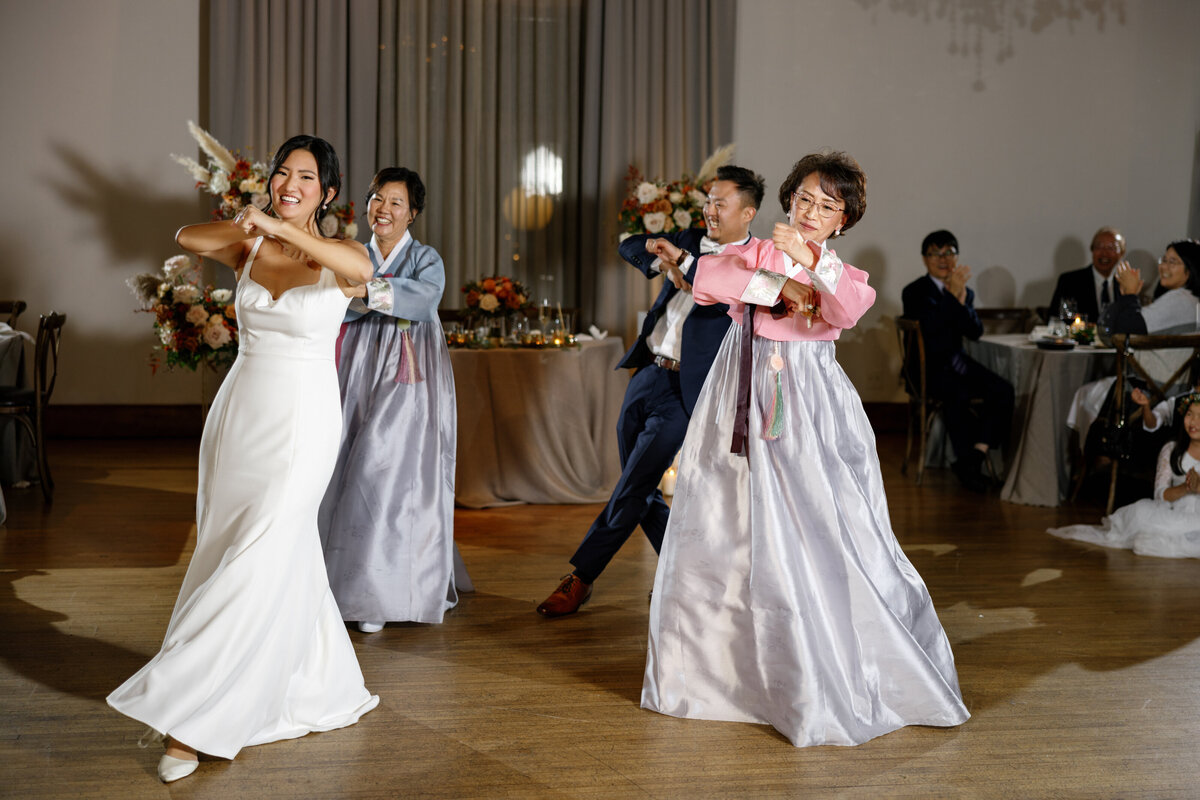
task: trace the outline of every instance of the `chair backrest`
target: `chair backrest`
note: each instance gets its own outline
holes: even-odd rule
[[[21,300],[0,300],[0,316],[6,316],[5,320],[10,327],[15,327],[16,321],[27,306],[26,302]]]
[[[901,377],[906,391],[912,398],[926,398],[926,359],[924,342],[919,320],[903,318],[895,319],[899,347],[901,354]]]
[[[1144,381],[1153,403],[1160,402],[1172,392],[1192,387],[1200,376],[1200,333],[1171,335],[1129,334],[1114,334],[1112,338],[1116,353],[1116,381],[1114,392],[1115,421],[1126,419],[1124,398],[1126,385],[1132,376]],[[1174,371],[1164,378],[1161,373],[1144,364],[1149,354],[1165,350],[1181,351],[1182,357]]]
[[[62,330],[67,316],[61,313],[52,312],[40,316],[37,335],[35,343],[34,378],[33,387],[37,396],[37,407],[40,411],[48,401],[53,391],[57,376],[59,349],[61,341]]]
[[[976,308],[976,312],[982,323],[986,334],[1017,333],[1026,333],[1032,330],[1035,313],[1032,309],[1021,307],[1011,307],[1001,308]]]

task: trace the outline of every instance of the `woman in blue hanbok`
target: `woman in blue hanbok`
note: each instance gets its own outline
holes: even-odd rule
[[[445,611],[457,603],[455,564],[459,564],[458,586],[470,589],[453,544],[453,515],[456,433],[455,389],[448,351],[437,311],[445,285],[444,263],[436,250],[415,240],[408,228],[424,208],[425,188],[417,172],[393,166],[377,173],[367,192],[367,216],[373,235],[367,248],[375,270],[365,299],[352,301],[339,341],[338,368],[344,419],[339,459],[321,508],[320,529],[330,583],[344,620],[357,621],[362,632],[377,632],[387,621],[441,622]]]

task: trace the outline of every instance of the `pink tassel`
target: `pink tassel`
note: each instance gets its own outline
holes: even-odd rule
[[[414,384],[424,381],[417,364],[415,351],[409,331],[405,330],[401,334],[401,354],[398,372],[394,382],[397,383]]]

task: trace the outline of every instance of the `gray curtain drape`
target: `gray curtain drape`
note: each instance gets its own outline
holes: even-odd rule
[[[736,0],[209,0],[208,127],[219,140],[263,160],[289,135],[305,131],[329,139],[343,159],[343,200],[354,200],[358,214],[365,211],[363,192],[377,169],[397,164],[418,170],[427,186],[427,207],[412,229],[415,237],[439,249],[447,265],[446,308],[462,307],[461,283],[500,272],[524,281],[534,300],[581,308],[581,319],[622,334],[631,333],[637,310],[647,308],[657,288],[616,257],[617,215],[630,163],[648,175],[669,178],[696,171],[710,152],[731,139]]]

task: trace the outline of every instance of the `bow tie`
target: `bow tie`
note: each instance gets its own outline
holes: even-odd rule
[[[700,249],[701,255],[712,254],[721,254],[727,245],[717,243],[706,236],[701,238]]]

